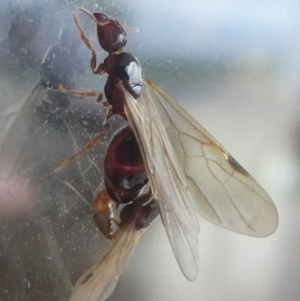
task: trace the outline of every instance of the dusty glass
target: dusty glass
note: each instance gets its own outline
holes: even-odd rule
[[[114,1],[12,1],[1,1],[0,46],[0,117],[0,232],[0,300],[50,300],[68,300],[73,286],[81,275],[101,258],[110,243],[102,235],[93,222],[90,204],[103,186],[102,168],[104,155],[110,135],[120,126],[121,121],[117,119],[112,122],[112,131],[103,141],[56,174],[54,170],[62,161],[77,151],[101,130],[105,111],[95,100],[63,95],[56,88],[60,83],[71,89],[103,91],[105,76],[93,76],[89,68],[90,52],[81,42],[71,16],[81,6],[93,11],[102,11],[116,18],[129,29],[138,27],[139,33],[129,33],[127,49],[139,58],[145,76],[158,83],[183,106],[206,128],[255,176],[271,195],[279,210],[280,226],[277,233],[264,240],[249,238],[222,230],[203,221],[200,237],[200,274],[195,282],[189,283],[181,274],[160,221],[156,221],[144,236],[135,251],[115,291],[108,300],[239,300],[299,300],[299,225],[298,221],[299,141],[298,103],[299,95],[299,4],[295,1],[253,1],[249,2],[229,1]],[[89,18],[79,15],[79,20],[92,44],[96,46],[99,63],[107,55],[97,47],[95,25]],[[44,56],[56,64],[54,70],[49,70],[42,64]],[[65,184],[70,183],[75,191]]]

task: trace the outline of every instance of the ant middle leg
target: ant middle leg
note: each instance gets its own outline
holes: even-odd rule
[[[62,162],[54,171],[57,172],[59,172],[75,158],[79,156],[83,153],[91,148],[96,144],[102,139],[103,139],[110,129],[110,126],[108,122],[105,125],[106,129],[100,133],[88,142],[86,146],[85,146],[80,150],[76,153]]]

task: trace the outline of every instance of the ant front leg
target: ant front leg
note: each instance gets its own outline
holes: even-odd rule
[[[78,20],[76,15],[75,14],[73,15],[74,21],[79,31],[81,40],[92,53],[92,56],[90,62],[90,67],[92,71],[95,75],[101,75],[106,72],[104,65],[104,64],[101,63],[97,68],[97,62],[96,55],[95,51],[93,47],[90,43],[88,39],[86,37],[83,30],[79,24]]]
[[[97,97],[97,102],[99,102],[98,99],[102,99],[103,97],[102,93],[94,91],[79,91],[69,90],[64,88],[63,85],[60,84],[59,87],[59,91],[64,94],[69,95],[71,95],[81,97]]]

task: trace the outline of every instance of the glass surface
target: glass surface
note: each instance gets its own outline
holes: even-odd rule
[[[200,218],[200,272],[196,281],[189,283],[180,272],[159,218],[148,230],[136,248],[113,294],[109,297],[109,301],[126,300],[204,300],[233,301],[298,300],[300,295],[299,161],[300,157],[299,90],[300,72],[300,6],[298,1],[223,1],[219,0],[157,1],[62,1],[56,0],[16,1],[2,0],[0,4],[0,85],[1,89],[0,108],[0,301],[67,300],[76,281],[86,270],[99,260],[110,244],[94,225],[90,205],[104,184],[102,174],[103,158],[109,138],[122,122],[118,119],[113,120],[111,133],[99,144],[68,165],[62,172],[55,174],[54,169],[65,159],[80,149],[103,128],[102,124],[106,110],[92,98],[67,97],[56,90],[44,90],[40,78],[42,60],[49,47],[64,43],[62,57],[58,59],[59,79],[65,86],[79,90],[94,90],[102,92],[106,76],[93,76],[89,68],[90,52],[80,41],[72,16],[79,6],[94,12],[102,11],[118,19],[129,30],[138,27],[139,33],[128,33],[127,50],[138,57],[143,68],[144,76],[154,81],[173,97],[223,145],[258,181],[272,197],[278,209],[280,222],[277,232],[269,238],[261,239],[250,238],[218,228]],[[79,21],[91,42],[97,48],[98,62],[103,61],[107,54],[98,47],[94,22],[80,13]],[[65,182],[71,183],[78,193],[68,187]]]

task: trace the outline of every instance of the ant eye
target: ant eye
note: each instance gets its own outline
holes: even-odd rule
[[[104,22],[108,19],[107,15],[103,14],[101,14],[101,21]]]
[[[96,19],[98,22],[102,23],[107,21],[108,20],[108,16],[106,14],[102,13],[94,13],[93,15]]]

